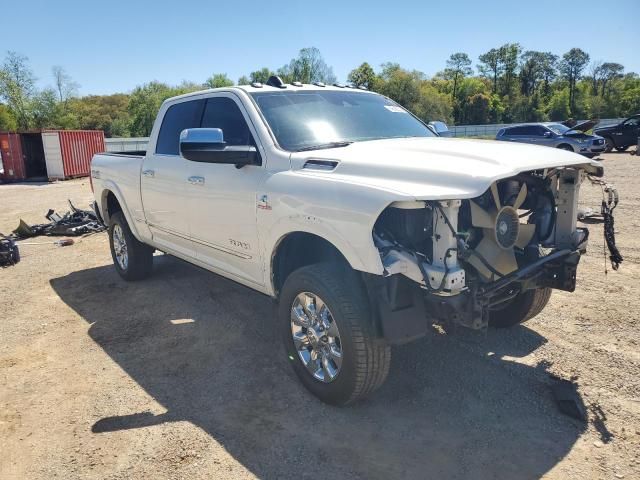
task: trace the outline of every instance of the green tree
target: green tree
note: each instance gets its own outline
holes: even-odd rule
[[[517,43],[503,45],[499,50],[500,60],[503,66],[502,85],[502,89],[503,95],[510,95],[513,90],[514,83],[517,77],[518,61],[521,50],[521,46]]]
[[[410,72],[403,69],[397,64],[391,63],[382,64],[381,81],[376,85],[378,92],[392,99],[411,111],[413,105],[420,99],[420,83],[423,75],[419,72]]]
[[[15,131],[18,126],[17,122],[11,110],[4,104],[0,104],[0,131]]]
[[[112,95],[91,95],[79,98],[70,99],[68,103],[68,108],[76,117],[78,122],[79,128],[91,130],[103,130],[106,137],[121,136],[129,136],[129,126],[130,120],[128,111],[129,95],[123,94],[114,94]]]
[[[249,76],[250,80],[249,84],[250,83],[257,82],[265,84],[271,76],[275,75],[275,72],[271,71],[268,67],[263,67],[262,69],[251,72]]]
[[[284,66],[278,70],[278,75],[280,75],[285,82],[290,83],[293,81],[299,81],[303,83],[307,83],[322,82],[326,84],[331,84],[336,82],[336,78],[331,67],[326,63],[318,49],[314,47],[300,49],[298,56],[290,61],[289,64]]]
[[[250,79],[245,75],[244,75],[240,77],[237,82],[237,85],[249,85],[252,83]]]
[[[576,99],[575,97],[577,81],[581,78],[582,73],[589,62],[589,54],[578,48],[572,48],[569,52],[565,53],[560,64],[560,71],[565,79],[568,83],[569,91],[569,106],[571,115],[574,115],[576,104]]]
[[[58,66],[54,66],[52,69],[52,74],[54,79],[55,85],[59,100],[62,103],[66,103],[71,98],[77,96],[79,84],[70,77],[62,67]]]
[[[15,118],[18,128],[23,129],[28,129],[31,125],[32,116],[31,105],[32,99],[36,91],[35,86],[35,78],[31,70],[28,65],[28,58],[13,51],[8,51],[3,65],[0,69],[0,99],[4,99]]]
[[[623,78],[624,66],[618,63],[612,62],[606,62],[601,65],[600,71],[601,75],[601,97],[605,97],[607,85],[611,83],[615,78]]]
[[[360,66],[354,69],[349,73],[348,77],[348,81],[354,85],[359,87],[362,86],[370,90],[374,89],[374,84],[376,79],[376,75],[373,69],[367,62],[363,62]]]
[[[453,120],[453,107],[450,95],[439,92],[432,82],[428,81],[421,81],[419,88],[419,98],[410,106],[410,110],[417,116],[426,122],[433,121],[442,121],[450,124]]]
[[[466,111],[466,119],[471,124],[482,124],[490,122],[491,110],[491,97],[481,92],[470,97],[468,103]]]
[[[460,81],[467,76],[472,75],[473,71],[470,67],[471,63],[472,63],[467,54],[462,52],[457,52],[450,56],[446,63],[447,66],[444,72],[445,78],[449,79],[453,82],[452,97],[455,100],[457,92],[457,88]]]
[[[520,90],[523,95],[530,96],[537,92],[541,84],[543,87],[543,94],[548,95],[550,82],[555,78],[557,72],[556,67],[557,57],[550,52],[526,51],[521,56],[520,81],[521,86]]]
[[[501,49],[493,48],[487,52],[479,56],[480,65],[478,65],[478,69],[482,76],[490,79],[492,83],[492,93],[496,95],[498,86],[498,80],[503,71],[502,58],[500,50]]]
[[[553,121],[563,121],[567,119],[571,116],[570,103],[570,96],[568,88],[563,88],[554,92],[550,99],[547,108],[548,118]]]
[[[163,101],[168,98],[174,95],[175,90],[163,83],[154,81],[135,88],[130,97],[127,109],[130,119],[130,132],[132,136],[149,136],[158,111]]]
[[[215,73],[205,81],[205,87],[210,88],[217,88],[226,87],[234,85],[233,81],[229,79],[226,73]]]

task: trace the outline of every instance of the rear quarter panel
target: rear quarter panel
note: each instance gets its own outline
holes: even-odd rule
[[[110,222],[107,205],[107,197],[110,191],[114,194],[123,210],[126,219],[135,237],[144,242],[151,241],[151,235],[145,223],[145,217],[140,192],[140,179],[143,157],[139,156],[115,154],[98,154],[93,157],[91,164],[91,172],[94,189],[94,195],[102,216],[106,223]]]

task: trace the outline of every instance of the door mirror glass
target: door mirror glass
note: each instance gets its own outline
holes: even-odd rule
[[[198,162],[226,164],[233,164],[239,168],[246,165],[261,165],[260,155],[255,147],[251,145],[228,145],[224,140],[224,135],[222,129],[218,128],[194,128],[183,130],[180,135],[180,152],[183,157],[188,160]]]
[[[544,137],[548,138],[552,137],[552,132],[548,131],[545,131],[543,134]]]

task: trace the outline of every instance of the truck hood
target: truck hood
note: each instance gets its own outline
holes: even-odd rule
[[[423,200],[475,198],[485,192],[494,181],[513,176],[521,172],[549,168],[582,165],[601,166],[600,162],[589,160],[577,154],[553,148],[487,140],[472,140],[434,137],[430,138],[413,138],[391,139],[357,142],[345,147],[297,153],[291,155],[292,170],[305,175],[318,175],[337,181],[368,186],[396,193],[404,197]],[[308,160],[330,161],[337,165],[329,172],[326,164],[317,169],[317,163]]]

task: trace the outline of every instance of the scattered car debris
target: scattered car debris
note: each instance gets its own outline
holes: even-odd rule
[[[20,245],[31,245],[33,246],[46,245],[67,246],[72,245],[75,243],[73,239],[69,238],[64,238],[66,239],[62,239],[52,242],[21,242]]]
[[[49,223],[29,225],[21,219],[19,225],[13,232],[13,238],[18,239],[30,238],[43,235],[52,236],[77,236],[104,231],[106,227],[100,220],[93,210],[82,210],[75,207],[69,199],[70,211],[61,216],[52,209],[49,210],[45,216]]]
[[[0,232],[0,267],[5,267],[12,266],[16,264],[20,261],[20,257],[19,248],[14,239],[6,236]]]

